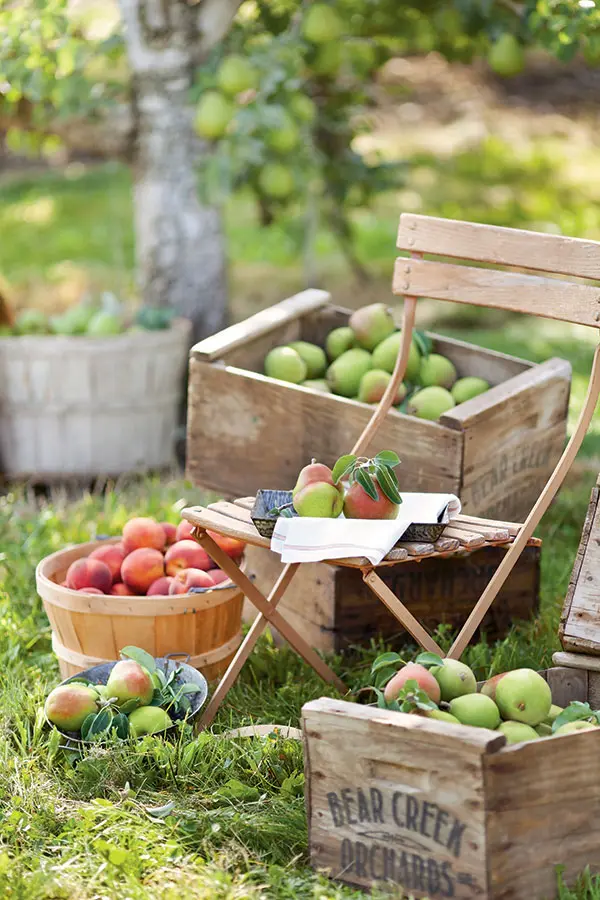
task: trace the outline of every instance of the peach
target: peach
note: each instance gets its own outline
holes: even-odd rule
[[[67,585],[70,589],[78,591],[82,588],[95,587],[103,593],[109,593],[113,581],[112,574],[108,566],[100,560],[87,558],[81,558],[72,563],[67,572],[66,579]]]
[[[124,560],[122,567],[122,575],[123,581],[129,588],[137,593],[144,594],[153,582],[164,575],[164,559],[162,554],[159,550],[146,547],[133,550]]]
[[[78,592],[89,594],[98,595],[104,595],[105,592],[102,591],[97,588],[93,587],[88,587],[86,588],[82,588],[78,589]]]
[[[235,559],[239,558],[243,553],[246,545],[243,541],[216,533],[211,531],[206,532],[228,556]]]
[[[113,585],[111,589],[110,594],[116,596],[135,596],[135,593],[128,586],[121,582],[118,582]]]
[[[147,591],[147,596],[157,596],[155,595],[165,596],[169,594],[169,589],[173,579],[171,576],[162,576],[151,584]]]
[[[207,574],[212,578],[213,584],[217,585],[223,582],[230,580],[229,576],[224,572],[220,569],[210,569]]]
[[[160,524],[165,532],[166,538],[166,545],[169,546],[177,541],[177,531],[176,526],[168,522],[161,522]]]
[[[169,547],[165,555],[165,566],[167,575],[175,576],[180,570],[190,568],[206,570],[210,569],[213,564],[205,550],[194,540],[182,540]]]
[[[106,686],[107,696],[116,698],[119,707],[130,700],[137,699],[139,706],[145,706],[151,702],[154,692],[154,685],[150,673],[135,660],[121,660],[115,664],[110,673]]]
[[[192,533],[194,527],[191,523],[186,520],[182,520],[178,525],[176,531],[176,541],[180,541],[184,540],[189,539]]]
[[[188,593],[192,587],[198,587],[209,588],[214,587],[214,582],[207,571],[193,568],[189,568],[178,571],[172,579],[169,589],[169,594],[171,595]]]
[[[98,711],[98,696],[95,690],[79,683],[61,685],[52,690],[45,701],[45,713],[48,720],[61,729],[68,731],[78,731],[88,715]]]
[[[97,559],[105,563],[111,571],[113,584],[120,580],[121,566],[126,554],[122,543],[118,543],[99,547],[92,551],[88,559]]]
[[[436,704],[440,702],[441,696],[441,691],[440,686],[434,676],[423,666],[417,663],[408,663],[399,670],[390,680],[385,687],[384,694],[386,700],[393,700],[397,698],[400,692],[404,687],[407,681],[411,680],[415,680],[419,686],[430,698]]]
[[[163,527],[152,518],[144,517],[137,517],[127,522],[123,529],[123,544],[125,549],[125,553],[129,554],[137,549],[144,548],[148,548],[163,551],[167,540],[167,536]]]

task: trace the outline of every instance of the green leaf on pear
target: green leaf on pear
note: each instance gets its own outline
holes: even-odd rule
[[[572,701],[556,718],[552,724],[552,733],[556,732],[562,725],[583,719],[587,719],[591,718],[595,715],[589,704],[578,701]]]
[[[412,338],[421,356],[425,358],[429,356],[433,347],[433,341],[427,336],[425,332],[420,330],[414,330]]]
[[[156,668],[156,664],[153,657],[143,649],[133,646],[126,646],[120,651],[122,656],[137,662],[146,669],[150,673],[154,672]]]
[[[371,498],[376,501],[379,496],[372,477],[362,468],[356,472],[356,481]]]
[[[393,503],[398,505],[402,503],[402,498],[400,494],[397,479],[393,470],[384,465],[378,465],[376,477],[380,487],[385,496]]]
[[[397,454],[393,451],[389,451],[385,450],[378,453],[374,458],[375,461],[383,463],[384,465],[394,467],[400,464],[401,461]]]
[[[87,740],[92,723],[96,716],[96,713],[90,713],[84,720],[81,726],[80,731],[81,737],[83,741]]]
[[[444,664],[444,660],[438,655],[434,653],[430,652],[423,652],[416,657],[415,662],[427,668],[434,666],[441,666]]]
[[[350,472],[356,462],[357,459],[356,455],[348,454],[340,457],[335,464],[332,471],[332,477],[334,484],[338,484],[340,480]]]
[[[389,666],[395,663],[399,663],[404,664],[404,661],[398,653],[390,651],[379,655],[374,661],[371,667],[371,674],[374,674],[381,669]]]

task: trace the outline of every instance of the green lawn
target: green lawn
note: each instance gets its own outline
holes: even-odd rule
[[[95,749],[75,767],[37,717],[46,692],[59,678],[50,646],[50,629],[35,591],[34,568],[40,558],[68,543],[88,540],[98,533],[118,533],[131,514],[151,514],[176,522],[181,505],[199,501],[197,490],[181,481],[131,480],[105,493],[88,494],[69,501],[60,491],[45,502],[18,488],[0,499],[0,894],[16,900],[193,898],[310,898],[314,900],[366,896],[319,878],[308,868],[301,749],[296,743],[270,740],[226,740],[219,736],[230,726],[255,722],[297,725],[302,704],[325,693],[322,683],[291,652],[263,640],[215,722],[212,733],[168,743],[151,737],[110,750]],[[0,271],[14,283],[21,303],[60,304],[71,302],[85,285],[130,289],[133,247],[128,173],[117,167],[22,178],[0,184]],[[401,195],[382,198],[376,210],[358,210],[355,215],[358,255],[373,268],[382,297],[387,295],[398,209],[411,207],[421,211],[534,228],[560,227],[565,233],[600,237],[600,209],[593,191],[573,182],[564,157],[544,144],[524,154],[490,139],[481,148],[440,161],[432,154],[419,153]],[[536,622],[516,624],[508,638],[492,646],[484,641],[470,648],[465,658],[481,677],[517,665],[545,666],[558,646],[557,626],[590,491],[600,465],[600,422],[597,416],[581,457],[583,462],[546,517],[539,533],[544,539],[541,612]],[[233,200],[226,212],[235,285],[243,285],[235,314],[260,306],[302,282],[292,219],[261,233],[248,197]],[[574,372],[571,420],[580,408],[593,350],[592,338],[582,330],[549,323],[530,330],[513,318],[492,324],[460,315],[439,321],[439,329],[487,346],[540,361],[556,354],[571,360]],[[342,260],[331,235],[321,232],[316,246],[325,277],[342,300],[347,283]],[[369,662],[382,648],[373,647],[332,660],[335,668],[355,689],[368,683]],[[561,890],[561,900],[600,900],[600,883],[584,877],[577,891]],[[172,812],[163,819],[149,812],[173,801]]]

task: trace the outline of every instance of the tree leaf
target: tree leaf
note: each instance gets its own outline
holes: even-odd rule
[[[371,498],[376,501],[379,496],[375,485],[373,479],[365,470],[361,468],[356,473],[356,481]]]
[[[80,732],[82,740],[87,740],[88,738],[89,731],[93,721],[96,717],[96,713],[90,713],[84,720],[81,726]]]
[[[402,503],[402,499],[398,487],[398,483],[393,470],[384,465],[377,466],[377,480],[382,491],[387,498],[393,503],[398,505]]]
[[[111,711],[105,708],[95,715],[93,720],[88,730],[87,738],[90,739],[97,735],[104,733],[110,728],[113,720],[113,716]]]
[[[129,736],[129,721],[126,715],[121,712],[114,717],[111,724],[111,731],[114,730],[118,738],[125,739]]]
[[[355,464],[357,457],[351,454],[347,454],[340,457],[335,464],[332,471],[332,476],[334,484],[338,484],[341,479],[347,474],[348,474]]]
[[[429,698],[425,699],[418,697],[414,700],[416,708],[423,710],[428,710],[437,709],[437,705]]]
[[[139,698],[134,698],[125,702],[120,708],[120,712],[127,715],[139,707]]]
[[[374,458],[374,460],[383,463],[384,465],[394,467],[400,464],[401,461],[397,454],[393,451],[380,451]]]
[[[398,653],[390,651],[380,655],[375,659],[371,667],[371,674],[374,674],[381,669],[389,666],[395,663],[405,664],[403,660]]]
[[[578,701],[572,701],[556,718],[552,725],[552,733],[565,724],[583,719],[589,718],[593,716],[593,712],[589,704]]]
[[[145,668],[151,673],[155,671],[156,665],[154,658],[148,653],[142,649],[134,646],[127,646],[120,651],[121,655],[137,662]]]
[[[190,694],[197,693],[202,691],[202,687],[193,683],[187,683],[183,685],[179,690],[182,695],[186,694]]]
[[[423,652],[416,657],[415,662],[425,667],[436,666],[441,666],[444,664],[444,660],[436,654],[431,652]]]

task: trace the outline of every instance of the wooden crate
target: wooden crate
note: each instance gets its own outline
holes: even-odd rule
[[[262,375],[264,357],[273,346],[301,339],[323,344],[326,334],[333,328],[347,323],[350,311],[332,306],[328,293],[313,290],[297,295],[197,344],[191,352],[189,385],[187,473],[194,482],[228,497],[253,494],[260,488],[290,489],[299,471],[313,456],[328,465],[352,446],[373,413],[371,405],[275,380]],[[397,450],[402,459],[400,479],[403,490],[446,491],[460,495],[465,513],[521,521],[532,507],[564,447],[571,374],[569,363],[556,358],[539,365],[432,334],[436,350],[452,359],[460,374],[485,377],[493,386],[490,391],[447,412],[438,423],[390,411],[369,449],[373,452],[387,448]]]
[[[600,655],[600,474],[592,492],[577,554],[563,608],[559,630],[560,639],[565,650]]]
[[[549,900],[556,896],[556,866],[564,866],[564,876],[569,883],[587,866],[600,870],[600,729],[508,747],[502,734],[484,729],[469,728],[323,697],[304,706],[302,713],[310,853],[313,866],[344,882],[367,889],[383,882],[389,889],[401,885],[411,896],[471,900]],[[557,704],[588,699],[588,672],[558,666],[544,672]]]
[[[290,585],[280,603],[280,608],[289,622],[318,650],[336,652],[350,645],[368,645],[372,638],[382,637],[393,646],[407,639],[397,620],[366,586],[358,570],[319,563],[305,564]],[[381,577],[427,629],[435,629],[440,622],[449,623],[456,632],[463,625],[506,552],[500,547],[490,547],[467,555],[438,559],[427,559],[420,563],[407,562],[380,570]],[[515,620],[531,618],[538,609],[539,595],[541,547],[527,547],[485,619],[483,629],[491,640],[503,637]],[[267,594],[284,567],[275,554],[260,548],[248,546],[246,552],[247,571],[259,589]],[[243,619],[253,621],[257,610],[246,600]]]

